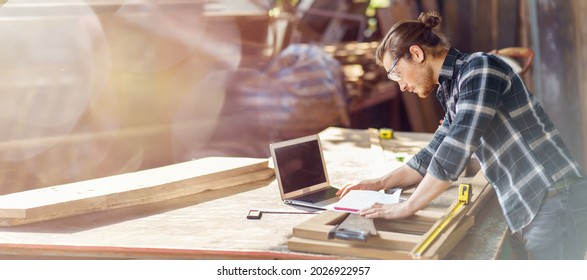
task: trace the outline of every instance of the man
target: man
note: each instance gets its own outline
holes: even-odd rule
[[[434,13],[422,13],[417,21],[403,21],[394,25],[385,37],[376,52],[377,62],[385,68],[390,79],[399,83],[401,90],[415,93],[425,99],[437,87],[436,94],[446,113],[431,142],[403,166],[382,177],[349,185],[338,191],[341,196],[353,189],[379,190],[395,187],[406,187],[418,184],[416,189],[407,201],[397,204],[377,204],[360,212],[364,217],[394,219],[408,217],[424,207],[447,189],[451,182],[457,180],[474,153],[480,162],[482,171],[495,190],[509,228],[522,242],[530,258],[545,259],[583,259],[587,246],[587,181],[582,170],[573,158],[547,115],[538,102],[528,91],[520,77],[504,62],[495,56],[484,53],[465,54],[451,47],[444,35],[433,30],[440,22],[440,17]]]

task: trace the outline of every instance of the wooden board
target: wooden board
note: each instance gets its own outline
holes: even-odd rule
[[[29,223],[111,209],[151,203],[196,194],[208,190],[227,188],[243,184],[267,179],[274,175],[274,171],[268,167],[268,159],[244,158],[231,158],[211,157],[178,164],[136,172],[67,184],[16,193],[0,196],[0,226],[8,226]]]

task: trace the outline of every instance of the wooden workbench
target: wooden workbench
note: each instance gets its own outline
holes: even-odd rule
[[[316,214],[264,214],[261,220],[246,220],[248,209],[298,211],[280,201],[277,182],[273,177],[267,180],[222,190],[218,190],[158,203],[111,210],[25,225],[0,228],[0,258],[63,259],[79,258],[100,259],[263,259],[328,259],[347,258],[339,256],[293,252],[287,249],[287,242],[292,236],[292,227],[310,218]],[[414,153],[430,139],[430,134],[395,132],[395,140],[385,140],[382,144],[386,152],[384,156],[378,155],[371,146],[366,131],[335,128],[330,128],[320,133],[331,182],[338,186],[354,181],[372,177],[386,171],[395,164],[381,164],[396,152]],[[448,257],[452,259],[492,259],[498,257],[506,231],[506,227],[495,197],[486,205],[467,236]],[[454,196],[446,194],[434,201],[430,207],[453,203]]]

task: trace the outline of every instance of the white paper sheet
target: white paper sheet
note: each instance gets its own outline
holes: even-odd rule
[[[356,190],[352,190],[343,197],[336,203],[332,205],[328,209],[341,212],[356,213],[363,209],[367,208],[371,206],[375,203],[389,204],[398,203],[400,200],[401,189],[397,191],[392,194],[387,194],[381,191]]]

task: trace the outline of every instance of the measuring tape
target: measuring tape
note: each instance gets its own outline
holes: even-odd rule
[[[381,139],[392,139],[393,137],[393,130],[388,128],[380,128],[379,131],[379,135]]]
[[[413,253],[419,258],[422,254],[438,236],[444,229],[452,220],[460,208],[466,205],[470,202],[472,193],[471,185],[466,183],[462,183],[459,187],[458,199],[457,203],[450,211],[447,215],[442,221],[433,231],[416,249]]]

